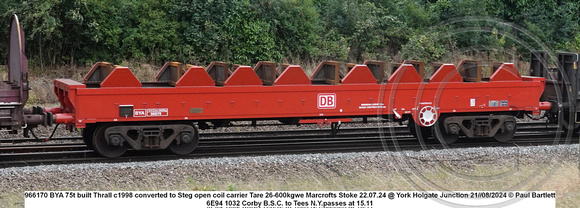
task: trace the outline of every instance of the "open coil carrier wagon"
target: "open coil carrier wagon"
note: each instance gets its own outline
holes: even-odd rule
[[[385,72],[380,68],[371,70],[367,67],[377,62],[369,62],[364,65],[351,65],[349,72],[342,77],[335,62],[322,62],[309,79],[300,66],[290,64],[277,76],[275,64],[260,61],[254,68],[247,66],[235,66],[236,70],[231,72],[225,62],[213,62],[207,69],[197,66],[189,66],[185,72],[179,63],[167,63],[160,71],[155,82],[140,82],[128,68],[116,66],[106,63],[97,63],[85,78],[84,83],[66,79],[54,80],[54,89],[61,104],[60,108],[44,109],[55,116],[55,122],[67,124],[71,128],[84,128],[83,136],[87,144],[105,157],[119,157],[129,148],[137,150],[168,148],[176,154],[187,154],[193,151],[199,140],[198,127],[206,128],[208,123],[220,126],[235,120],[278,120],[287,124],[310,123],[325,123],[338,124],[359,117],[384,117],[395,121],[408,120],[412,130],[426,132],[433,130],[435,138],[445,144],[452,144],[462,135],[470,138],[483,137],[493,137],[500,141],[510,141],[516,130],[516,116],[528,113],[538,115],[540,111],[550,109],[550,103],[538,100],[544,90],[545,78],[521,76],[513,64],[506,63],[498,67],[490,78],[473,81],[466,79],[466,72],[457,70],[453,64],[442,64],[430,78],[423,80],[412,64],[401,64],[388,79],[381,79]]]

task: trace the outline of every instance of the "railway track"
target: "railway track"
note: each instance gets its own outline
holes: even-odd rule
[[[268,131],[254,131],[232,132],[224,132],[200,133],[200,138],[217,137],[237,137],[260,136],[283,135],[309,135],[307,134],[328,135],[332,131],[329,129],[300,129],[298,130]],[[74,137],[54,137],[50,139],[46,137],[34,138],[12,138],[0,139],[0,144],[8,144],[31,143],[42,143],[50,141],[73,141],[75,140],[82,141],[82,137],[78,136]],[[362,132],[366,131],[371,132],[376,132],[380,130],[392,129],[395,133],[409,132],[408,131],[406,126],[384,126],[380,127],[369,127],[347,128],[342,128],[338,131],[343,134],[351,132]],[[525,123],[519,123],[519,129],[531,129],[544,128],[556,129],[558,126],[545,123],[535,122],[527,122]]]
[[[224,133],[211,133],[203,135],[198,147],[193,154],[186,156],[177,156],[165,151],[129,152],[126,156],[116,159],[107,159],[99,156],[83,144],[77,143],[17,145],[0,147],[0,167],[7,167],[46,164],[79,163],[88,162],[117,162],[163,160],[181,158],[194,158],[245,155],[279,154],[298,153],[329,152],[377,151],[386,150],[392,151],[407,150],[436,149],[446,148],[429,138],[421,145],[408,131],[406,127],[393,127],[389,133],[381,135],[376,132],[377,128],[364,128],[342,129],[339,135],[331,136],[324,130],[300,130]],[[549,145],[554,143],[554,137],[557,132],[556,126],[549,126],[545,124],[532,123],[523,125],[519,128],[518,132],[512,141],[508,143],[499,143],[494,141],[468,140],[452,145],[451,148],[459,148],[487,146],[502,146]]]

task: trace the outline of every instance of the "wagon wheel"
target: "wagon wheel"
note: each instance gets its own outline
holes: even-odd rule
[[[459,138],[459,134],[451,134],[447,133],[445,129],[443,124],[445,119],[441,117],[435,124],[432,128],[432,133],[433,135],[436,139],[440,143],[444,145],[449,145],[455,143]]]
[[[95,129],[94,125],[87,124],[86,128],[82,129],[82,134],[83,140],[85,144],[90,149],[94,149],[93,142],[93,138]]]
[[[511,140],[514,136],[517,128],[516,121],[514,117],[507,118],[500,130],[493,136],[496,141],[503,142],[507,142]]]
[[[179,155],[183,155],[190,154],[196,147],[199,141],[199,134],[198,130],[194,125],[193,127],[194,131],[191,135],[191,133],[180,133],[176,139],[169,145],[169,150],[175,154]]]
[[[421,135],[423,139],[424,140],[433,135],[431,129],[431,127],[422,127],[417,124],[412,118],[409,118],[409,120],[407,126],[410,132],[414,137],[419,139],[419,134],[418,136],[417,128],[421,129],[420,130]]]
[[[105,157],[111,158],[115,158],[120,156],[124,154],[126,152],[127,148],[126,146],[117,146],[109,145],[106,140],[105,131],[108,128],[112,126],[113,125],[102,125],[98,127],[97,127],[93,137],[93,142],[94,150],[99,154]]]
[[[570,119],[569,111],[560,110],[557,115],[558,121],[558,122],[562,128],[563,131],[564,129],[565,134],[571,133],[573,135],[571,136],[576,136],[579,134],[580,126]]]

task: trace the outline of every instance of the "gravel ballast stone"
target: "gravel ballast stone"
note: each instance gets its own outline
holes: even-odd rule
[[[284,180],[308,173],[318,174],[327,177],[340,176],[352,176],[367,172],[399,173],[404,172],[428,171],[443,166],[447,166],[457,171],[467,171],[474,165],[541,164],[578,163],[578,145],[568,145],[494,148],[475,148],[390,152],[372,152],[260,156],[190,159],[183,159],[167,161],[112,163],[76,164],[58,165],[43,165],[39,166],[6,168],[0,169],[0,185],[4,190],[3,195],[10,194],[20,194],[25,191],[40,190],[117,190],[135,188],[146,184],[163,190],[173,187],[178,187],[189,180],[208,182],[272,180]]]

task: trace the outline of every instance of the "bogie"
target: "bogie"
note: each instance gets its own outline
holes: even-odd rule
[[[127,149],[140,150],[157,150],[170,149],[174,154],[183,155],[191,153],[197,146],[199,139],[199,133],[196,126],[191,123],[163,124],[130,124],[108,123],[98,125],[91,138],[86,138],[92,130],[92,126],[85,129],[83,135],[85,141],[92,141],[92,145],[97,153],[103,156],[111,158],[119,157],[125,153]]]
[[[508,142],[514,137],[517,127],[516,120],[514,116],[506,114],[507,115],[484,115],[472,116],[450,115],[443,116],[434,126],[433,131],[434,136],[440,143],[448,145],[452,144],[458,140],[460,136],[464,136],[468,138],[493,138],[500,142]]]

